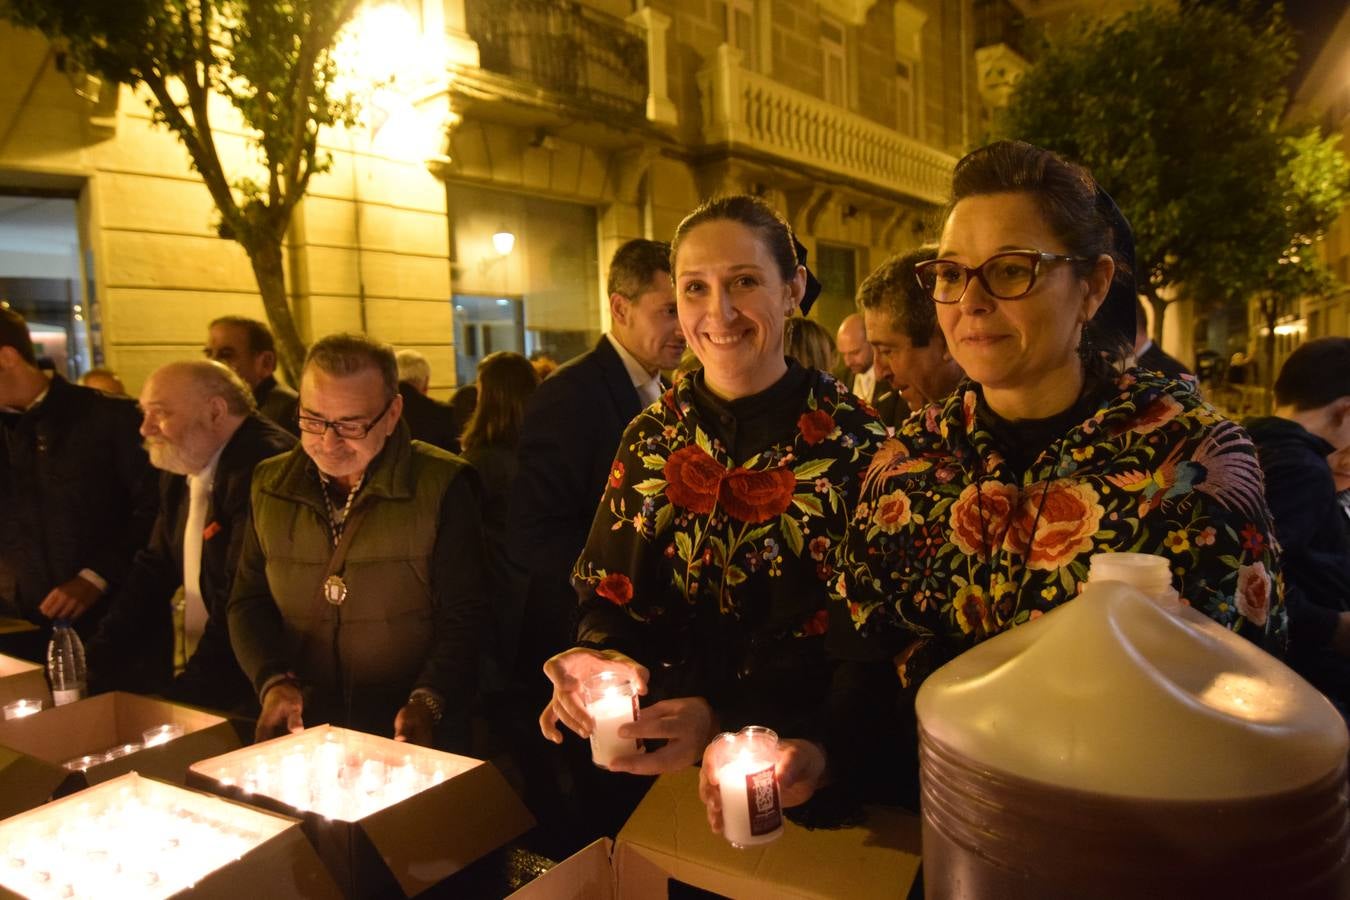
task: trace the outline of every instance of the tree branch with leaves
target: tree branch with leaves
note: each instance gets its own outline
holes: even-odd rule
[[[1044,45],[995,122],[998,134],[1048,147],[1088,166],[1120,205],[1136,232],[1138,288],[1154,308],[1154,341],[1161,341],[1167,298],[1189,297],[1203,306],[1245,305],[1248,298],[1267,292],[1316,290],[1326,271],[1311,248],[1344,203],[1348,185],[1344,155],[1312,127],[1281,125],[1287,102],[1285,83],[1296,55],[1280,5],[1262,13],[1250,5],[1237,11],[1184,2],[1176,9],[1145,7],[1111,20],[1086,23]]]
[[[317,146],[320,130],[326,126],[355,124],[354,100],[333,87],[337,73],[332,51],[342,28],[354,14],[361,0],[65,0],[3,0],[0,16],[43,33],[87,70],[111,82],[147,89],[153,118],[180,138],[219,212],[218,233],[239,243],[248,255],[277,344],[282,369],[295,381],[305,350],[287,298],[283,245],[295,209],[315,174],[327,170],[332,159]],[[220,154],[211,98],[223,98],[235,112],[257,160],[235,160],[232,171]]]

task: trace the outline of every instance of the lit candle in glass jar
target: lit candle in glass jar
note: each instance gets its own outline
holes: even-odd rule
[[[21,718],[35,714],[41,711],[43,704],[41,699],[20,699],[5,705],[3,708],[5,720]]]
[[[757,726],[749,726],[734,734],[724,733],[714,740],[711,753],[705,757],[705,765],[712,765],[718,783],[722,808],[723,834],[734,847],[744,847],[774,841],[782,832],[781,806],[775,768],[778,756],[776,733],[769,729]]]
[[[593,764],[608,769],[618,757],[643,752],[640,743],[632,738],[621,738],[617,732],[621,725],[636,721],[638,716],[637,686],[631,679],[614,672],[603,672],[585,680],[582,685],[583,702],[595,724],[590,736]]]
[[[180,737],[184,734],[183,726],[176,724],[164,724],[143,731],[143,742],[146,749],[163,744]]]

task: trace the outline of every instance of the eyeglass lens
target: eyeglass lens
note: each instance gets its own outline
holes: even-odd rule
[[[1001,254],[990,258],[978,268],[985,287],[994,296],[1001,299],[1010,299],[1024,295],[1030,290],[1034,282],[1036,271],[1035,260],[1024,254]],[[954,303],[959,301],[966,289],[970,270],[958,263],[940,260],[926,266],[923,275],[923,284],[935,301],[945,303]]]

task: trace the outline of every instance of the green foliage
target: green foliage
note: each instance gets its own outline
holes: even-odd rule
[[[1280,6],[1263,16],[1192,4],[1176,11],[1145,7],[1114,20],[1087,24],[1049,44],[1019,83],[1006,110],[995,123],[1000,135],[1047,146],[1087,165],[1118,202],[1136,231],[1139,289],[1156,301],[1158,289],[1179,288],[1200,302],[1238,300],[1267,289],[1301,290],[1325,277],[1310,247],[1340,210],[1350,183],[1343,154],[1312,129],[1280,127],[1287,100],[1284,84],[1296,55]]]
[[[288,371],[294,371],[304,352],[285,299],[280,246],[293,211],[315,173],[322,171],[332,162],[317,149],[320,127],[353,122],[354,108],[351,99],[334,90],[335,68],[331,51],[340,29],[353,14],[360,0],[2,0],[0,17],[38,30],[59,45],[74,62],[110,81],[149,89],[154,120],[172,130],[183,143],[219,210],[221,235],[238,241],[248,253]],[[235,108],[252,142],[255,159],[243,165],[244,171],[227,172],[218,152],[211,107],[211,97],[223,97]]]

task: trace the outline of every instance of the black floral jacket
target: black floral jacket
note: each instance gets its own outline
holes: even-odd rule
[[[1191,385],[1133,368],[1119,377],[1115,391],[1095,413],[1042,453],[1021,479],[1016,479],[976,415],[979,386],[966,380],[942,406],[931,405],[912,416],[874,455],[841,557],[841,587],[855,625],[867,631],[884,622],[910,636],[900,667],[902,676],[912,681],[974,643],[1034,618],[1077,595],[1092,553],[1130,551],[1164,555],[1170,562],[1182,601],[1279,655],[1287,641],[1287,623],[1270,516],[1264,498],[1262,472],[1248,434],[1201,399]]]
[[[827,603],[836,574],[834,558],[856,499],[862,472],[887,431],[870,410],[829,375],[812,371],[794,421],[784,421],[781,440],[749,459],[735,461],[700,421],[689,378],[643,412],[627,427],[586,546],[572,574],[583,612],[578,635],[583,644],[620,649],[653,670],[653,697],[704,696],[720,713],[727,728],[744,715],[761,724],[784,726],[794,692],[805,707],[809,695],[822,696],[828,684],[823,645],[828,622]]]

